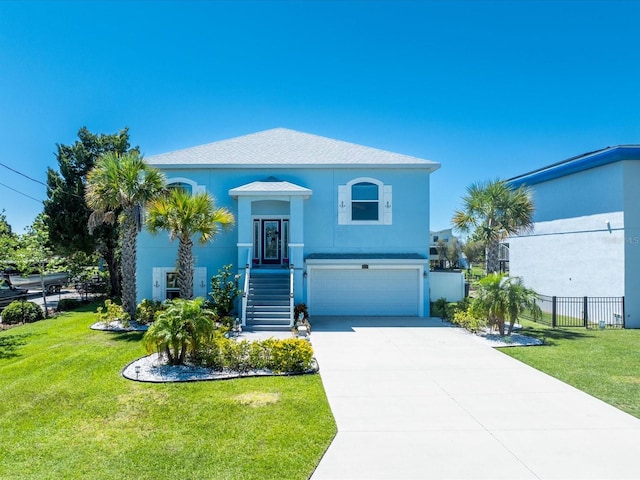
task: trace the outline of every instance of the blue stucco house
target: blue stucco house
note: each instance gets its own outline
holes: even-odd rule
[[[283,128],[277,128],[252,134],[146,158],[146,162],[164,172],[170,184],[179,184],[193,192],[208,191],[214,196],[217,205],[229,209],[237,219],[234,229],[220,234],[212,243],[194,248],[196,272],[194,286],[196,296],[207,296],[211,277],[224,265],[231,263],[240,275],[240,286],[247,289],[238,315],[248,324],[268,326],[292,321],[291,304],[305,302],[311,316],[334,315],[429,316],[429,242],[430,174],[441,166],[431,161]],[[174,270],[177,246],[164,235],[139,234],[137,282],[138,298],[162,299],[174,297],[176,290]]]

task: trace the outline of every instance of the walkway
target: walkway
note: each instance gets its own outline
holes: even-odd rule
[[[637,454],[640,443],[640,421],[582,392],[517,361],[483,344],[459,329],[447,327],[438,320],[397,318],[393,319],[338,319],[314,318],[312,339],[322,378],[338,427],[338,433],[313,475],[311,480],[377,479],[640,479],[640,463]]]

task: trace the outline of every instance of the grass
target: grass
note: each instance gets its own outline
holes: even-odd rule
[[[640,330],[609,329],[559,328],[553,329],[547,326],[524,320],[522,334],[545,340],[545,346],[538,347],[506,348],[502,352],[555,377],[630,414],[640,418],[640,356],[637,349],[640,344]]]
[[[25,479],[129,479],[179,478],[184,479],[307,479],[310,475],[337,431],[319,376],[253,378],[213,382],[154,384],[132,382],[121,377],[120,371],[128,363],[145,354],[140,344],[141,334],[135,332],[119,334],[92,331],[94,305],[82,311],[67,313],[55,318],[0,332],[0,432],[0,478]]]

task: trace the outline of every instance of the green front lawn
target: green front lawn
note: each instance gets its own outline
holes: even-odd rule
[[[529,321],[522,321],[524,328],[520,333],[545,340],[546,346],[534,347],[513,347],[502,349],[502,352],[553,376],[622,410],[640,418],[640,330],[607,329],[603,330],[579,328],[552,328]]]
[[[156,479],[160,478],[195,479],[307,479],[337,431],[319,376],[273,377],[210,382],[163,384],[138,383],[123,379],[119,373],[126,364],[145,354],[141,346],[141,333],[116,334],[89,330],[94,321],[93,306],[82,312],[66,313],[56,318],[0,332],[0,478],[25,479]]]

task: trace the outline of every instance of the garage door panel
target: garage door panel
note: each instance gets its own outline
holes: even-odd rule
[[[338,269],[328,268],[326,269],[313,269],[309,277],[309,298],[310,314],[315,315],[394,315],[415,316],[419,315],[419,290],[420,286],[418,269],[374,269],[350,268]]]

